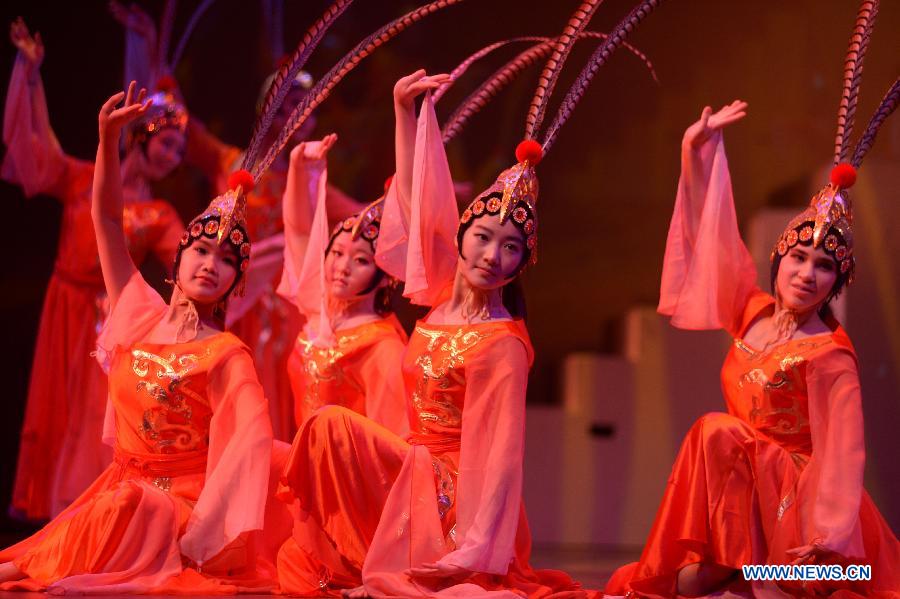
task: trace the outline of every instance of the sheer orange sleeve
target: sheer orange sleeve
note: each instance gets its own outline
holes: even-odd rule
[[[380,340],[369,349],[363,359],[360,370],[360,378],[365,383],[366,405],[366,416],[401,437],[405,437],[409,430],[409,422],[406,397],[401,366],[405,347],[404,343],[398,338],[387,337]]]
[[[42,81],[35,75],[30,81],[24,59],[17,56],[9,84],[4,112],[3,141],[7,148],[0,171],[3,179],[22,188],[24,193],[28,197],[44,193],[51,195],[65,202],[72,194],[68,192],[85,169],[92,171],[92,164],[68,156],[64,153],[51,125]],[[91,189],[89,177],[86,190]]]
[[[659,313],[670,316],[672,325],[684,329],[725,329],[734,336],[738,334],[745,305],[756,287],[756,271],[754,263],[741,238],[737,225],[730,175],[721,132],[717,132],[699,148],[683,147],[681,172],[674,211],[667,238],[658,309]]]
[[[812,503],[804,532],[807,543],[817,540],[820,545],[843,556],[854,557],[865,555],[859,530],[859,512],[863,489],[863,478],[865,462],[864,427],[862,409],[862,400],[856,361],[849,351],[841,349],[830,352],[810,362],[807,373],[810,420],[813,448],[811,460],[804,475],[812,486],[806,496]]]
[[[202,564],[217,554],[242,533],[263,529],[273,438],[267,403],[250,355],[244,346],[236,346],[224,356],[212,372],[208,389],[214,412],[210,425],[210,441],[205,484],[180,541],[181,553],[198,564]]]
[[[457,548],[439,561],[477,572],[505,575],[515,552],[515,539],[519,521],[522,494],[525,424],[525,399],[529,362],[525,345],[517,337],[507,336],[496,341],[466,368],[466,392],[463,417],[457,498]]]

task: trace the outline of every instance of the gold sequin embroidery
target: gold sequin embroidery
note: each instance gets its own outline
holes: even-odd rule
[[[162,452],[174,449],[181,451],[194,450],[205,441],[205,438],[197,438],[196,431],[191,422],[194,415],[189,400],[199,403],[204,403],[203,396],[191,389],[186,383],[187,377],[199,366],[202,359],[211,355],[208,347],[203,354],[187,354],[162,356],[151,352],[137,349],[131,351],[132,358],[131,369],[140,379],[136,386],[136,391],[147,395],[153,399],[156,405],[144,411],[139,429],[146,440],[150,441]]]
[[[417,413],[422,432],[428,432],[427,423],[433,423],[449,427],[460,427],[462,418],[462,414],[449,391],[454,385],[458,387],[465,384],[464,377],[457,369],[465,364],[465,354],[491,335],[474,330],[466,331],[461,328],[452,333],[441,330],[428,329],[419,324],[415,331],[427,338],[426,352],[419,356],[415,362],[421,374],[417,381],[412,401]]]
[[[356,382],[346,376],[339,363],[344,358],[360,335],[343,335],[338,337],[334,346],[330,347],[318,347],[312,342],[301,337],[297,339],[308,380],[306,391],[303,401],[309,413],[324,405],[320,392],[320,386],[324,383],[338,386],[347,383],[359,393],[363,391]]]

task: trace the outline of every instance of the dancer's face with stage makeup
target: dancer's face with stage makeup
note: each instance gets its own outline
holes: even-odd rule
[[[525,240],[522,232],[509,220],[501,225],[498,215],[486,215],[473,220],[463,235],[457,268],[471,287],[487,291],[502,287],[516,276],[525,255]]]
[[[801,313],[818,308],[830,293],[838,277],[838,266],[834,259],[821,247],[813,248],[811,244],[798,243],[783,256],[778,267],[776,286],[783,307]]]
[[[177,278],[179,286],[188,298],[200,304],[213,304],[221,300],[232,286],[238,273],[238,260],[229,243],[218,244],[211,238],[201,236],[182,251]]]
[[[375,262],[373,250],[370,243],[361,237],[353,241],[350,232],[342,231],[335,238],[326,256],[325,263],[325,275],[328,292],[332,298],[347,301],[359,298],[372,284],[373,279],[377,273],[377,266]]]
[[[142,148],[144,161],[145,176],[151,180],[159,180],[171,173],[182,161],[185,152],[186,136],[178,129],[171,127],[163,129],[149,138]]]

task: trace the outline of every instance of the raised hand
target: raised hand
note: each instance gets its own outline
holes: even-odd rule
[[[736,100],[713,113],[711,107],[707,106],[703,109],[700,119],[687,129],[684,136],[684,144],[695,148],[707,141],[714,132],[724,127],[740,120],[746,116],[747,102]]]
[[[440,74],[428,76],[424,69],[420,69],[405,77],[400,78],[394,86],[394,96],[395,104],[406,109],[412,109],[415,98],[428,90],[434,90],[450,80],[450,74]]]
[[[146,89],[142,88],[135,96],[136,82],[132,81],[128,87],[127,92],[120,92],[110,97],[101,108],[98,120],[101,141],[113,138],[117,139],[124,127],[131,122],[145,114],[152,104],[152,100],[143,101],[146,95]],[[124,98],[124,103],[120,108],[116,107]]]
[[[317,161],[325,159],[329,151],[334,145],[338,138],[337,134],[332,133],[317,141],[306,141],[298,143],[291,151],[290,156],[292,164],[310,161]]]
[[[125,28],[132,31],[155,44],[156,36],[156,25],[153,19],[144,11],[140,7],[133,3],[127,6],[116,0],[110,0],[108,7],[109,11],[113,18],[117,21]]]
[[[41,38],[40,33],[35,33],[33,38],[21,16],[10,24],[10,39],[12,43],[19,51],[28,63],[29,67],[33,70],[37,70],[40,66],[44,57],[44,46]]]

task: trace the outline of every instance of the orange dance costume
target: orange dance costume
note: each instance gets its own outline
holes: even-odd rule
[[[306,322],[289,358],[287,370],[293,392],[295,421],[298,428],[319,408],[328,405],[339,405],[370,418],[396,434],[403,435],[409,430],[401,367],[407,336],[396,317],[383,308],[384,298],[389,301],[393,282],[389,280],[387,286],[376,288],[386,276],[380,269],[375,272],[371,285],[375,290],[375,312],[372,320],[333,331],[325,282],[325,258],[335,238],[343,232],[353,240],[364,239],[376,250],[383,207],[383,196],[357,214],[338,222],[332,233],[328,233],[327,186],[327,170],[325,159],[292,164],[285,196],[285,233],[284,271],[278,289],[279,294],[294,303]]]
[[[900,597],[900,544],[862,486],[865,459],[862,406],[856,353],[844,329],[832,318],[826,318],[830,333],[794,338],[761,351],[742,341],[753,322],[773,313],[776,299],[756,288],[756,269],[737,229],[731,184],[721,131],[717,131],[697,149],[684,144],[677,200],[669,231],[662,279],[659,312],[671,316],[672,325],[685,329],[724,329],[734,338],[720,375],[728,413],[710,413],[697,420],[683,441],[640,561],[621,568],[607,585],[607,592],[645,597],[675,597],[678,570],[692,563],[709,563],[740,570],[744,564],[791,564],[796,557],[786,551],[811,544],[823,550],[814,564],[870,564],[873,580],[856,582],[752,582],[751,591],[755,597],[817,596],[852,597]],[[832,182],[814,197],[809,207],[788,224],[773,253],[773,260],[785,255],[796,243],[815,243],[818,238],[847,282],[853,270],[851,214],[846,191],[833,175]],[[870,144],[875,134],[870,125],[859,145]],[[852,162],[857,167],[863,156],[857,151]]]
[[[100,441],[107,393],[106,377],[90,354],[96,346],[97,332],[106,316],[106,298],[90,212],[90,203],[94,164],[64,154],[50,125],[42,84],[36,72],[30,77],[22,57],[16,59],[7,96],[3,138],[8,150],[2,164],[2,179],[21,186],[26,196],[45,194],[58,198],[63,206],[61,229],[56,260],[43,305],[29,387],[11,509],[29,519],[42,520],[55,515],[77,498],[108,465],[112,454]],[[128,196],[123,216],[129,251],[138,265],[152,252],[165,265],[172,263],[184,225],[168,202]],[[157,99],[157,108],[179,110],[184,119],[183,107]]]
[[[266,401],[246,346],[229,332],[183,343],[147,343],[142,340],[164,316],[168,306],[137,272],[124,290],[98,341],[98,358],[109,367],[109,399],[104,438],[114,446],[115,459],[82,496],[34,536],[0,552],[0,561],[11,560],[29,578],[2,585],[6,589],[88,592],[166,593],[175,592],[232,593],[244,589],[265,589],[273,586],[273,574],[257,556],[268,485],[272,439]]]
[[[282,200],[286,185],[286,168],[278,164],[263,173],[252,191],[247,194],[248,207],[247,218],[248,233],[255,241],[253,266],[247,274],[245,295],[229,305],[228,328],[246,343],[251,349],[260,378],[270,402],[270,410],[275,438],[289,442],[295,431],[291,385],[285,374],[295,341],[304,321],[291,302],[275,292],[283,269],[284,225],[282,218]],[[198,167],[212,184],[214,193],[223,193],[227,188],[227,176],[240,165],[244,155],[240,148],[224,143],[193,118],[188,129],[188,141],[185,161]],[[328,186],[327,194],[333,207],[343,215],[353,213],[356,203],[336,188]],[[302,70],[290,85],[299,89],[308,89],[312,78]]]
[[[433,324],[428,317],[416,324],[402,363],[411,432],[404,438],[343,407],[326,406],[313,414],[296,436],[279,495],[297,506],[293,537],[282,548],[277,559],[281,591],[302,596],[337,596],[342,589],[358,587],[371,597],[593,597],[598,593],[584,590],[564,572],[533,570],[529,564],[531,540],[522,500],[526,386],[533,351],[522,320],[488,320],[462,324]],[[508,169],[459,216],[453,185],[430,92],[424,98],[411,153],[398,148],[398,176],[402,176],[400,159],[411,177],[410,197],[404,197],[396,176],[385,198],[375,261],[385,272],[405,282],[404,295],[419,305],[438,306],[447,301],[458,270],[457,236],[479,218],[488,217],[513,224],[524,242],[522,268],[536,257],[537,230],[535,164],[542,152],[531,131],[515,166]],[[599,66],[641,19],[631,16],[618,25],[601,58],[593,58],[579,79],[584,91],[591,67]],[[407,570],[433,563],[439,572],[455,572],[430,578],[409,576]],[[577,31],[586,25],[592,10],[578,12],[569,25]],[[553,131],[565,121],[579,95],[560,112]],[[556,133],[549,134],[544,144],[551,144]],[[564,62],[557,56],[551,71]],[[544,72],[541,81],[548,81],[553,73]]]

